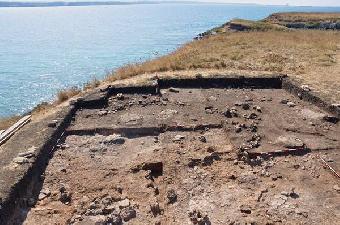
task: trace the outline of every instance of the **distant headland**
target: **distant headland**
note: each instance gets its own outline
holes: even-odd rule
[[[172,3],[194,3],[190,1],[161,1],[163,2],[157,1],[133,1],[129,2],[113,1],[96,1],[90,2],[92,1],[76,2],[67,2],[63,1],[49,2],[14,2],[0,1],[0,7],[52,7],[73,6],[85,6],[116,5],[125,5],[146,4],[151,4]]]

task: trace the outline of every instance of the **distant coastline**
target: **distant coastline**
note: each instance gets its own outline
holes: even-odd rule
[[[92,1],[76,2],[66,2],[62,1],[50,2],[12,2],[0,1],[0,8],[3,7],[53,7],[74,6],[99,6],[104,5],[102,6],[109,5],[126,5],[147,4],[152,4],[173,3],[195,3],[192,1],[133,1],[129,2],[113,1],[101,1],[95,2],[97,1],[91,2]],[[197,3],[201,3],[199,2],[194,2]]]

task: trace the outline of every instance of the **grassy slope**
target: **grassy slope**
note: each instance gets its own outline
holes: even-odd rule
[[[282,23],[307,22],[305,23],[312,22],[335,22],[340,21],[340,13],[308,13],[295,12],[291,13],[276,13],[271,15],[263,21],[275,23]]]
[[[141,64],[128,65],[119,69],[112,74],[109,80],[123,79],[145,73],[152,73],[162,71],[195,70],[206,69],[220,69],[232,71],[249,71],[261,73],[263,71],[275,73],[284,73],[297,78],[303,82],[310,85],[317,90],[336,101],[340,101],[340,94],[333,91],[340,90],[340,71],[338,67],[339,61],[338,55],[340,50],[340,32],[309,30],[296,30],[294,31],[238,32],[227,33],[210,36],[201,40],[188,43],[173,53]]]

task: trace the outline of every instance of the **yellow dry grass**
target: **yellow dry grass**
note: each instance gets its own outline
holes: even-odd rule
[[[335,101],[340,101],[340,75],[339,77],[340,68],[338,68],[340,58],[336,57],[339,53],[340,36],[340,32],[330,31],[308,30],[296,30],[292,31],[243,32],[221,34],[213,36],[197,41],[193,41],[183,46],[174,52],[170,54],[144,63],[127,65],[110,74],[107,79],[109,81],[119,80],[135,76],[140,74],[169,71],[199,70],[202,69],[220,69],[232,71],[247,71],[260,72],[265,71],[275,73],[283,73],[295,77],[304,83],[312,86],[316,90]]]
[[[266,18],[265,21],[272,22],[323,22],[331,22],[340,21],[340,13],[336,13],[336,12],[332,13],[312,12],[314,13],[308,12],[291,12],[289,13],[275,13]]]

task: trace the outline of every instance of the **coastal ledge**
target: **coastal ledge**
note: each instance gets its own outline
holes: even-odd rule
[[[110,96],[120,93],[130,93],[160,95],[160,90],[164,88],[207,88],[238,89],[249,88],[247,89],[266,88],[273,89],[282,88],[304,100],[318,106],[325,110],[334,114],[335,118],[339,119],[340,115],[340,108],[330,105],[327,100],[322,99],[316,95],[305,86],[284,75],[255,77],[251,78],[242,76],[226,77],[220,76],[188,78],[165,78],[160,79],[156,76],[151,80],[143,84],[138,85],[111,85],[106,88],[101,88],[90,93],[66,106],[59,112],[49,116],[41,121],[32,123],[27,125],[10,139],[4,145],[0,147],[0,180],[2,181],[0,185],[0,214],[0,224],[6,224],[6,221],[19,209],[22,204],[34,205],[37,199],[41,176],[49,160],[53,155],[55,147],[63,137],[64,133],[71,122],[76,112],[84,108],[98,108],[105,107]]]

